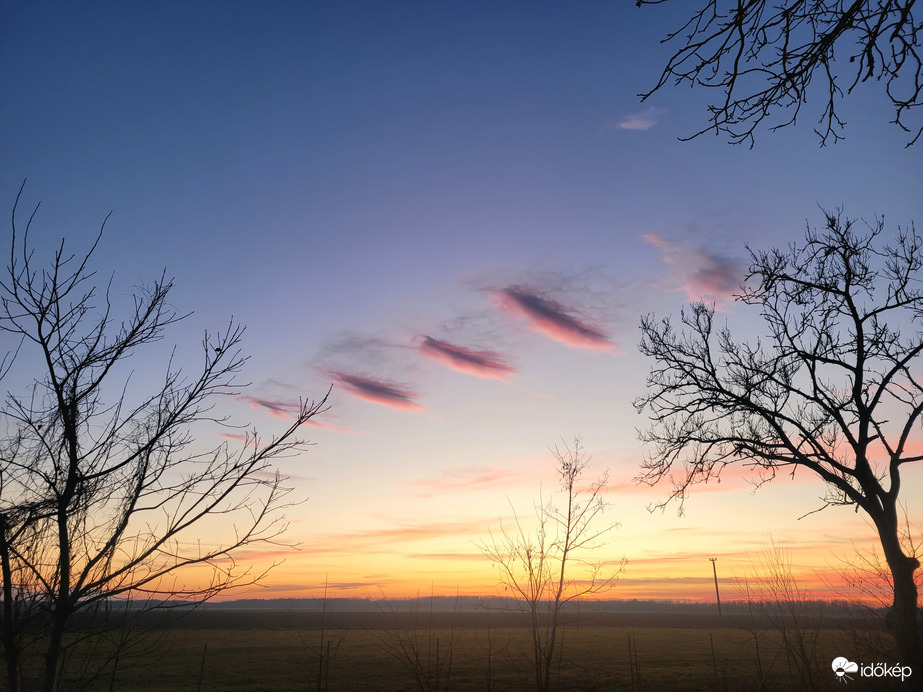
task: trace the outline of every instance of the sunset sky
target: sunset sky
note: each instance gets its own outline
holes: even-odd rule
[[[770,539],[789,548],[796,571],[809,587],[875,541],[872,529],[848,507],[816,511],[825,489],[805,472],[755,492],[742,471],[694,492],[682,515],[646,510],[670,489],[635,485],[643,453],[635,431],[647,422],[632,409],[650,366],[636,349],[642,314],[675,315],[688,300],[713,300],[738,336],[759,335],[759,322],[731,298],[747,266],[746,244],[765,249],[803,238],[805,225],[823,223],[822,207],[869,219],[884,215],[889,231],[923,218],[923,143],[908,149],[880,88],[862,84],[842,106],[847,140],[821,148],[814,131],[819,93],[794,128],[758,134],[754,149],[730,146],[721,135],[678,141],[705,126],[708,93],[681,87],[640,103],[637,94],[653,86],[671,50],[658,41],[683,21],[682,6],[636,9],[633,3],[171,2],[52,3],[0,2],[0,206],[9,211],[24,178],[23,209],[42,203],[32,231],[36,252],[47,258],[63,236],[71,250],[86,251],[108,211],[114,210],[93,264],[118,298],[165,271],[176,280],[171,302],[192,314],[166,337],[194,362],[203,329],[220,329],[232,317],[246,325],[249,389],[227,406],[235,421],[278,432],[300,396],[320,399],[332,382],[331,409],[304,430],[314,447],[279,464],[304,502],[288,512],[293,550],[273,547],[240,555],[243,563],[285,559],[259,587],[235,597],[317,597],[326,579],[336,596],[495,593],[496,574],[476,546],[513,513],[528,514],[538,494],[556,491],[550,448],[579,435],[592,458],[591,478],[609,469],[608,518],[621,525],[593,558],[629,562],[611,597],[713,599],[711,556],[728,590]],[[164,350],[154,347],[133,360],[135,387],[162,374]],[[903,492],[912,521],[923,522],[923,470],[910,469]],[[200,432],[203,445],[218,442],[219,429]]]

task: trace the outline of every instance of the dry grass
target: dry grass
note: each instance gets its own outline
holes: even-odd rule
[[[730,619],[699,615],[633,614],[589,617],[566,627],[558,684],[564,690],[756,690],[760,684],[752,636]],[[205,691],[282,691],[318,689],[319,654],[325,652],[315,614],[283,612],[201,612],[172,625],[165,636],[140,657],[120,662],[113,688],[122,692],[189,691]],[[442,671],[437,689],[463,690],[518,690],[531,688],[527,630],[511,626],[511,618],[491,614],[490,644],[483,614],[432,614],[432,627],[420,632],[423,689],[436,689],[435,675],[425,676],[435,670],[435,643],[438,638],[443,661],[451,644],[452,664],[447,676]],[[326,672],[329,690],[414,690],[422,688],[407,667],[389,653],[383,643],[411,621],[384,613],[329,613],[325,637],[342,641]],[[829,663],[840,654],[861,661],[861,652],[855,651],[847,622],[828,623],[821,632],[818,666],[822,689],[837,685]],[[777,632],[767,632],[760,641],[763,671],[769,669],[762,690],[804,689],[803,682],[793,677]],[[112,667],[87,690],[109,690]],[[65,675],[64,689],[78,689],[78,681]],[[68,663],[68,671],[76,664],[76,655]],[[488,680],[488,651],[492,656]]]

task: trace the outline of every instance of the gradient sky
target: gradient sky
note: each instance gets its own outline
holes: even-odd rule
[[[710,599],[712,555],[724,580],[741,575],[770,538],[790,548],[796,572],[809,584],[874,541],[873,531],[849,508],[814,513],[824,488],[805,473],[753,493],[743,472],[694,493],[683,517],[645,510],[669,490],[633,485],[642,454],[634,429],[645,424],[630,404],[643,390],[648,364],[636,351],[642,313],[675,314],[690,299],[715,300],[738,335],[757,334],[758,324],[729,298],[746,265],[745,243],[762,249],[802,238],[806,223],[822,223],[821,207],[867,218],[884,214],[890,230],[923,218],[923,144],[908,150],[882,94],[865,84],[843,106],[847,139],[820,149],[809,106],[797,128],[759,133],[753,150],[727,145],[719,135],[679,142],[706,122],[706,94],[684,88],[665,91],[642,105],[636,95],[653,85],[670,51],[658,41],[683,18],[671,7],[635,8],[632,3],[132,2],[57,3],[4,1],[0,5],[0,197],[8,211],[25,177],[24,209],[42,201],[32,240],[46,254],[63,235],[72,250],[86,250],[106,213],[114,211],[94,263],[119,297],[165,270],[175,278],[174,305],[195,313],[167,336],[194,363],[202,330],[221,328],[231,316],[247,325],[249,391],[227,407],[235,420],[278,431],[299,395],[318,399],[334,383],[330,410],[304,431],[316,446],[279,464],[305,502],[289,511],[289,538],[301,548],[248,551],[241,561],[285,560],[250,597],[316,596],[327,578],[332,594],[358,597],[423,593],[493,593],[496,577],[476,546],[514,508],[526,514],[539,493],[555,490],[549,447],[580,434],[593,458],[592,475],[610,470],[609,518],[622,524],[595,559],[630,560],[612,597]],[[923,521],[923,473],[912,469],[903,492],[912,519]],[[163,348],[140,353],[134,361],[136,386],[162,372]]]

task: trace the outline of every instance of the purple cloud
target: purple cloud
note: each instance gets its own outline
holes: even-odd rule
[[[672,279],[687,296],[690,301],[709,300],[721,304],[730,303],[739,289],[745,275],[746,267],[742,262],[700,249],[681,247],[672,243],[656,233],[649,233],[642,236],[645,241],[659,248],[664,262],[673,267]]]
[[[505,362],[501,356],[495,352],[474,350],[439,340],[429,336],[423,336],[418,345],[421,354],[459,372],[484,378],[500,380],[506,382],[516,374],[515,370]]]
[[[240,396],[240,400],[247,402],[252,408],[266,411],[270,416],[286,419],[293,418],[300,410],[298,404],[285,401],[271,400],[257,397],[247,396]]]
[[[575,314],[574,310],[521,286],[510,286],[493,294],[500,305],[508,314],[525,319],[534,330],[541,332],[553,339],[571,347],[600,350],[613,350],[615,346],[607,333],[591,325]]]
[[[421,411],[426,409],[415,401],[417,394],[410,390],[389,382],[377,379],[340,372],[330,372],[334,380],[344,386],[349,393],[358,398],[399,410]]]
[[[240,400],[249,403],[252,408],[264,411],[271,416],[289,420],[295,417],[300,411],[300,405],[288,401],[272,400],[263,398],[247,396],[241,396]],[[302,425],[319,429],[349,434],[357,434],[354,430],[311,418]]]

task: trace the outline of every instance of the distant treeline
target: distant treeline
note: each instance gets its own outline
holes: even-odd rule
[[[353,612],[384,611],[405,612],[457,612],[520,611],[522,603],[516,599],[499,597],[445,596],[385,599],[337,598],[264,599],[246,599],[208,602],[198,607],[213,610],[255,610]],[[713,614],[717,611],[715,603],[665,599],[614,599],[574,602],[566,604],[567,613],[670,613]],[[800,603],[804,611],[835,616],[854,616],[874,611],[843,600],[807,600]],[[722,612],[733,614],[747,614],[758,604],[735,600],[722,603]],[[762,608],[769,604],[762,602]]]
[[[244,599],[198,604],[167,600],[152,609],[110,602],[97,611],[84,613],[74,623],[77,629],[110,629],[128,626],[138,629],[228,630],[247,629],[405,629],[523,627],[525,620],[523,603],[514,599],[498,597],[435,596],[403,599],[336,598],[320,599]],[[568,604],[564,617],[564,624],[634,627],[715,628],[756,626],[771,627],[795,617],[804,626],[831,629],[880,628],[885,611],[866,608],[842,601],[807,600],[791,603],[722,601],[722,615],[718,615],[716,603],[664,599],[592,600]]]

